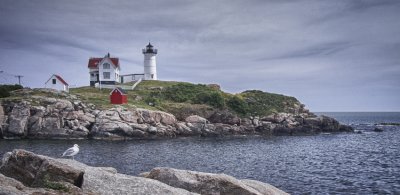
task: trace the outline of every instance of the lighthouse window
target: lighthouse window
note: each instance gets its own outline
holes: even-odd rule
[[[110,64],[106,63],[104,64],[103,65],[103,69],[110,69]]]
[[[154,74],[151,74],[151,78],[153,79],[154,78]]]
[[[103,72],[103,79],[110,79],[110,72]]]

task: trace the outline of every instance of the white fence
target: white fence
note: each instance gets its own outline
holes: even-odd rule
[[[103,84],[99,85],[97,82],[95,85],[95,88],[98,88],[103,89],[101,88],[110,89],[114,89],[115,87],[119,87],[123,89],[124,90],[133,90],[132,87],[134,86],[120,85],[109,85]]]

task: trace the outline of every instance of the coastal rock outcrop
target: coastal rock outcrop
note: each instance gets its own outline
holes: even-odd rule
[[[46,139],[126,139],[155,138],[185,136],[218,136],[241,135],[291,135],[314,134],[322,132],[347,132],[352,131],[351,127],[342,125],[334,119],[326,116],[317,116],[305,109],[303,105],[297,105],[292,113],[276,113],[266,116],[253,116],[241,118],[227,110],[209,113],[205,115],[188,115],[180,121],[173,115],[169,113],[138,108],[126,108],[119,106],[107,109],[96,109],[96,105],[83,103],[77,96],[45,89],[24,89],[18,92],[26,96],[26,98],[6,100],[2,101],[0,107],[0,138],[12,139],[21,138]],[[29,95],[35,90],[48,95],[41,96]]]
[[[149,173],[143,174],[143,176],[160,181],[174,187],[178,188],[182,188],[188,190],[188,191],[206,195],[221,194],[256,195],[269,194],[284,195],[288,194],[271,185],[263,183],[258,181],[250,180],[239,180],[231,176],[223,174],[216,174],[191,171],[160,167],[152,169]]]
[[[249,180],[239,180],[233,177],[223,174],[214,174],[167,168],[155,168],[148,173],[141,174],[142,176],[138,177],[117,173],[116,169],[109,167],[92,167],[74,160],[66,159],[56,159],[45,156],[39,155],[23,150],[17,149],[5,154],[0,165],[0,194],[150,194],[173,194],[177,195],[212,194],[238,194],[273,195],[288,194],[270,185],[259,181]]]
[[[0,181],[4,181],[5,186],[0,186],[0,191],[9,189],[13,191],[13,186],[18,189],[27,189],[31,191],[34,189],[41,191],[55,190],[59,193],[78,194],[170,194],[185,195],[194,194],[183,189],[175,188],[158,181],[144,178],[131,176],[117,173],[116,169],[109,167],[92,167],[76,161],[68,159],[56,159],[45,156],[38,155],[24,150],[15,150],[12,152],[6,153],[2,161],[0,172],[4,176]]]

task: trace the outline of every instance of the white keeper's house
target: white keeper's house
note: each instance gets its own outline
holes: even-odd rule
[[[69,92],[69,86],[67,82],[60,76],[56,74],[53,74],[45,83],[45,88],[55,89],[56,90],[62,91]]]
[[[108,85],[114,85],[118,83],[120,83],[120,69],[119,58],[112,57],[111,58],[109,53],[102,58],[90,58],[88,64],[89,71],[90,77],[90,86],[95,86],[95,83],[105,84]]]

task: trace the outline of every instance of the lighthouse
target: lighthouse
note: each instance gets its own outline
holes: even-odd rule
[[[142,51],[143,55],[144,53],[144,80],[157,80],[156,61],[157,49],[156,49],[152,46],[150,42],[149,43],[144,50],[143,48]]]

